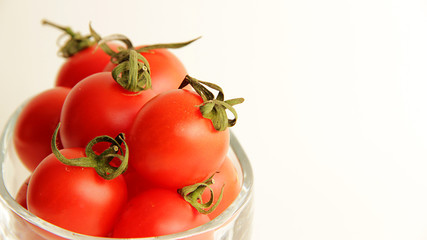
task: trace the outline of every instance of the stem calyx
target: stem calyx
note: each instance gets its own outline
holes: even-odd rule
[[[91,167],[95,169],[99,176],[107,180],[113,179],[117,177],[125,171],[126,171],[128,164],[128,157],[129,153],[127,144],[124,140],[124,134],[122,133],[118,134],[116,138],[114,138],[105,135],[97,137],[90,141],[85,150],[86,157],[71,159],[66,158],[59,150],[56,144],[57,135],[61,124],[58,124],[57,128],[56,128],[52,138],[51,145],[52,150],[57,159],[63,163],[70,166],[87,167]],[[96,154],[92,149],[94,145],[102,142],[106,142],[111,144],[111,146],[100,154]],[[117,168],[109,164],[115,158],[119,159],[121,162]],[[122,144],[125,146],[125,151],[123,151]]]
[[[244,98],[237,98],[226,100],[224,100],[224,93],[221,87],[215,84],[209,82],[201,81],[187,75],[179,87],[181,89],[190,84],[197,93],[201,96],[203,100],[202,104],[198,106],[203,116],[204,117],[211,120],[215,129],[218,131],[224,131],[227,127],[231,127],[235,125],[237,121],[237,113],[233,106],[244,102]],[[219,92],[216,97],[213,93],[206,88],[206,86]],[[229,110],[235,117],[229,120],[226,110]]]
[[[220,194],[217,201],[214,204],[214,192],[210,185],[214,183],[213,175],[208,179],[201,183],[197,183],[193,185],[187,186],[177,190],[177,191],[184,199],[186,201],[196,209],[200,213],[204,214],[208,214],[214,211],[221,201],[223,196],[224,185],[222,186]],[[210,198],[205,204],[202,200],[202,193],[208,188],[210,192]]]
[[[149,63],[145,57],[140,53],[145,52],[149,52],[150,50],[164,48],[181,48],[199,39],[200,37],[186,42],[176,43],[158,44],[150,45],[138,48],[135,48],[130,40],[125,36],[121,34],[115,34],[104,37],[102,37],[90,26],[90,32],[94,39],[103,50],[106,53],[111,56],[111,62],[118,65],[112,70],[112,75],[115,81],[128,91],[135,92],[146,90],[151,88],[151,72]],[[107,43],[112,41],[120,41],[124,43],[126,47],[119,48],[117,52],[109,47]]]
[[[80,32],[75,32],[69,27],[61,26],[47,20],[42,20],[42,24],[45,25],[49,25],[58,29],[64,32],[63,35],[60,36],[58,40],[58,46],[59,44],[59,40],[64,36],[68,35],[69,39],[66,41],[64,45],[60,46],[60,49],[58,51],[58,55],[65,58],[68,58],[81,51],[95,44],[95,43],[96,42],[91,39],[93,37],[89,34],[84,36],[79,33]]]

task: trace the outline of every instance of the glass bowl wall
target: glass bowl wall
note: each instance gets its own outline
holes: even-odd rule
[[[41,219],[29,212],[14,200],[15,195],[30,173],[21,163],[16,154],[12,141],[13,132],[16,120],[24,105],[21,105],[12,115],[4,128],[0,143],[1,152],[0,155],[0,239],[15,240],[40,240],[44,239],[35,233],[30,226],[32,224],[54,235],[64,239],[91,240],[106,240],[114,238],[103,238],[84,235],[76,233],[63,229]],[[186,231],[175,234],[157,237],[147,238],[131,238],[142,240],[156,239],[160,240],[183,239],[187,239],[207,234],[215,240],[246,240],[250,239],[253,214],[253,172],[249,161],[245,153],[234,134],[231,132],[229,157],[234,161],[235,166],[239,173],[242,185],[241,191],[236,200],[223,213],[213,220],[199,227]]]

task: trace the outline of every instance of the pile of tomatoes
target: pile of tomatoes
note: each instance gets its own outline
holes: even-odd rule
[[[44,23],[64,31],[70,38],[60,50],[60,55],[67,59],[59,70],[53,87],[31,98],[20,113],[14,132],[13,141],[18,157],[32,173],[16,195],[16,201],[40,218],[65,229],[87,235],[116,238],[161,236],[191,229],[206,223],[220,214],[234,201],[240,191],[240,184],[235,167],[227,155],[229,146],[229,127],[235,124],[237,115],[232,105],[241,103],[243,98],[224,100],[224,92],[219,86],[190,77],[182,62],[167,49],[186,46],[195,40],[183,43],[154,45],[134,47],[126,37],[119,34],[102,37],[90,27],[90,34],[84,36],[69,29],[46,21]],[[235,116],[229,120],[230,112]],[[41,232],[46,239],[50,236]]]

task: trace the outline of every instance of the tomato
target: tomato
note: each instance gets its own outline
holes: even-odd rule
[[[37,231],[33,231],[36,227],[17,215],[16,214],[16,219],[15,217],[16,222],[13,227],[15,227],[17,232],[19,232],[19,239],[28,240],[46,240],[46,238],[42,238],[39,234],[35,233],[42,231],[38,227]],[[15,197],[16,202],[20,204],[23,207],[27,209],[27,193],[30,177],[28,177],[21,186],[18,191]]]
[[[225,160],[213,178],[214,180],[214,184],[210,185],[214,193],[214,202],[216,203],[221,193],[222,188],[224,187],[223,191],[223,195],[221,200],[215,210],[208,215],[210,219],[213,219],[219,215],[227,208],[231,205],[236,198],[240,192],[241,188],[241,184],[236,170],[231,159],[227,156]],[[206,188],[202,196],[203,202],[209,201],[210,197],[210,191]]]
[[[176,89],[158,95],[144,105],[138,113],[128,135],[127,141],[129,146],[129,165],[134,168],[139,174],[154,184],[159,186],[175,188],[176,189],[206,180],[220,167],[228,150],[229,142],[229,130],[217,131],[210,120],[202,116],[198,106],[203,103],[202,98],[193,91],[181,89]]]
[[[27,169],[33,171],[39,163],[45,157],[51,153],[50,140],[51,142],[52,135],[60,119],[61,110],[66,97],[70,90],[70,89],[62,87],[56,87],[40,93],[31,99],[29,101],[24,107],[18,117],[13,135],[13,141],[17,155]]]
[[[26,203],[27,195],[27,191],[30,178],[29,176],[21,186],[18,191],[15,197],[15,201],[21,205],[22,207],[27,208],[27,201]]]
[[[27,199],[28,210],[43,219],[65,229],[79,233],[95,236],[107,236],[112,230],[115,222],[127,200],[127,196],[126,183],[121,175],[111,180],[106,180],[99,176],[93,168],[78,167],[65,165],[57,159],[53,153],[43,160],[35,170],[32,175],[28,186]],[[86,156],[83,148],[72,148],[70,149],[63,149],[59,151],[67,158],[73,159]]]
[[[65,62],[60,68],[56,79],[55,86],[61,86],[71,88],[77,84],[81,80],[95,73],[102,72],[110,60],[111,57],[107,54],[99,47],[97,45],[93,45],[80,51],[68,58]],[[116,49],[120,45],[109,44],[111,48]]]
[[[153,184],[151,183],[146,179],[135,171],[135,169],[130,167],[123,174],[124,177],[127,184],[128,195],[128,199],[130,199],[137,195],[143,191],[153,188]]]
[[[140,53],[145,57],[149,64],[151,73],[150,75],[151,77],[152,89],[146,91],[154,92],[154,96],[162,92],[169,90],[178,88],[185,77],[187,72],[182,62],[172,53],[166,49],[153,49],[146,52]],[[110,62],[107,65],[104,70],[110,72],[113,70],[116,65]]]
[[[131,92],[126,90],[114,81],[110,73],[106,72],[91,75],[78,83],[70,92],[64,103],[60,119],[61,123],[60,136],[62,143],[65,148],[80,147],[85,147],[89,141],[98,136],[104,135],[115,136],[122,132],[127,136],[128,131],[138,111],[153,95],[144,91],[140,92]]]
[[[58,54],[66,59],[66,60],[59,69],[56,80],[55,86],[59,86],[71,88],[80,81],[86,77],[103,70],[106,64],[110,61],[111,57],[100,48],[93,39],[92,34],[87,35],[83,35],[75,31],[70,27],[62,26],[47,20],[43,18],[42,24],[51,26],[64,33],[60,37],[68,36],[68,39],[60,47]],[[117,51],[119,45],[114,43],[108,43],[109,47]]]
[[[112,236],[117,238],[148,237],[152,237],[176,233],[194,228],[208,222],[209,217],[198,212],[189,204],[175,191],[157,188],[145,191],[130,200],[114,228]]]

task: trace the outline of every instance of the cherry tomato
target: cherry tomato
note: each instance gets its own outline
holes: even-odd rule
[[[209,217],[198,212],[189,204],[175,191],[157,188],[145,191],[130,200],[127,205],[114,228],[112,236],[117,238],[146,237],[152,237],[176,233],[191,229],[206,223],[210,220]],[[204,240],[209,238],[200,238]]]
[[[152,89],[146,91],[151,91],[156,95],[162,92],[169,90],[178,88],[185,77],[187,72],[184,66],[180,60],[172,53],[166,49],[154,49],[147,52],[143,52],[141,53],[147,60],[149,64],[151,73],[150,75],[151,77]],[[107,65],[104,70],[111,72],[116,65],[110,62]]]
[[[127,184],[128,195],[128,199],[130,199],[134,197],[140,193],[146,190],[153,188],[153,184],[151,183],[137,172],[136,172],[134,168],[129,167],[123,174],[124,177]]]
[[[144,91],[135,93],[127,91],[114,81],[110,73],[106,72],[91,75],[78,83],[70,92],[64,103],[60,119],[61,123],[60,136],[62,143],[65,148],[80,147],[85,147],[89,141],[98,136],[104,135],[115,136],[122,132],[126,135],[138,111],[153,95]]]
[[[17,215],[16,220],[17,221],[14,225],[14,228],[15,226],[17,232],[19,232],[19,239],[26,240],[46,240],[46,238],[42,238],[39,234],[35,233],[42,231],[39,227],[35,232],[33,229],[37,228],[22,218],[18,216]],[[20,204],[23,207],[27,209],[27,193],[30,177],[28,177],[19,189],[15,197],[16,202]]]
[[[62,87],[56,87],[38,94],[30,100],[27,105],[25,105],[17,120],[13,137],[13,142],[18,156],[27,169],[33,171],[39,163],[45,157],[51,153],[50,142],[54,131],[60,119],[61,110],[66,97],[70,90],[70,89]]]
[[[81,80],[95,73],[102,72],[110,60],[111,57],[107,54],[99,47],[96,45],[94,45],[89,47],[82,50],[68,58],[65,62],[60,68],[56,79],[55,86],[61,86],[71,88],[77,84]],[[109,44],[110,48],[116,49],[120,45],[113,44]]]
[[[225,160],[213,178],[214,180],[214,184],[210,185],[214,193],[214,202],[217,202],[219,197],[221,193],[222,187],[224,187],[223,192],[222,198],[220,202],[213,212],[208,215],[210,219],[213,219],[219,215],[227,208],[231,205],[238,195],[240,193],[241,187],[240,181],[238,177],[237,171],[228,155]],[[203,202],[207,202],[210,198],[210,192],[207,188],[203,193],[202,198]]]
[[[229,142],[229,130],[217,131],[210,120],[203,117],[198,106],[203,103],[202,98],[194,92],[182,89],[176,89],[158,95],[142,107],[137,116],[128,135],[129,155],[129,164],[142,176],[158,186],[169,187],[176,189],[203,181],[211,176],[221,165],[228,150]]]
[[[16,202],[20,204],[22,207],[27,208],[27,201],[26,203],[27,195],[27,191],[30,178],[29,176],[21,186],[18,191],[15,198]]]
[[[127,200],[127,195],[126,184],[122,175],[110,180],[106,180],[99,176],[93,168],[89,168],[70,166],[64,164],[57,159],[53,153],[43,160],[35,170],[32,175],[28,186],[27,199],[28,210],[43,219],[60,227],[79,233],[95,236],[107,236],[112,230],[115,222]],[[73,148],[59,150],[65,157],[72,159],[86,156],[83,148]]]

